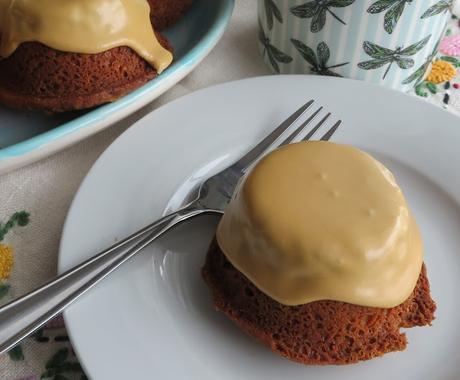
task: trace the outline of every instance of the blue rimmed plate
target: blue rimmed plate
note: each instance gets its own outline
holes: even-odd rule
[[[180,22],[164,33],[174,47],[175,53],[175,62],[164,72],[158,77],[137,90],[117,101],[87,112],[82,112],[51,116],[37,113],[13,111],[0,107],[0,174],[25,165],[63,149],[109,126],[141,108],[166,91],[192,71],[219,41],[229,21],[233,8],[234,0],[195,0],[193,7]]]

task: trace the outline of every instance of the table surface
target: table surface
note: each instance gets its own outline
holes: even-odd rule
[[[4,302],[21,295],[55,276],[59,241],[64,221],[73,197],[83,179],[101,153],[124,131],[138,119],[169,101],[210,85],[249,77],[269,74],[258,54],[257,38],[256,0],[237,0],[235,10],[229,27],[221,41],[197,69],[168,92],[134,115],[102,132],[58,154],[24,168],[0,177],[0,222],[5,223],[15,212],[24,211],[30,214],[29,221],[23,213],[15,216],[25,226],[15,225],[2,240],[0,228],[0,277],[9,277],[0,283],[0,302]],[[39,379],[41,375],[56,379],[81,379],[85,378],[70,347],[62,319],[58,318],[33,337],[28,339],[8,355],[0,355],[0,379]],[[420,88],[419,94],[427,95],[427,100],[456,112],[460,112],[460,90],[456,91],[458,77],[445,84],[435,86],[425,85]],[[460,34],[458,20],[454,19],[451,24],[451,33]],[[14,257],[14,264],[9,274],[10,257]],[[2,270],[9,272],[2,275]]]

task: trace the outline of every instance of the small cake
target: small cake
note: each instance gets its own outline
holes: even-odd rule
[[[193,0],[148,0],[150,4],[152,11],[151,16],[152,22],[156,30],[162,30],[176,23],[190,7],[192,4]]]
[[[0,103],[13,108],[58,112],[88,108],[116,100],[151,80],[169,66],[173,59],[172,50],[166,39],[153,29],[150,18],[150,8],[147,0],[43,0],[39,1],[23,0],[5,0],[0,3]]]
[[[325,142],[304,142],[280,148],[262,159],[241,181],[218,227],[216,238],[209,249],[202,274],[213,295],[215,307],[223,312],[245,332],[268,346],[275,352],[291,360],[305,364],[348,364],[377,357],[389,352],[404,350],[407,344],[406,336],[399,329],[432,324],[436,306],[430,295],[429,284],[423,258],[423,247],[419,230],[405,199],[393,176],[384,166],[369,155],[353,147]]]

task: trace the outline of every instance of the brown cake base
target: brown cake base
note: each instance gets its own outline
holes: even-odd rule
[[[298,306],[288,306],[280,304],[263,293],[257,288],[242,274],[231,265],[214,240],[210,247],[202,273],[204,279],[212,292],[216,309],[223,312],[245,332],[265,344],[275,352],[293,361],[305,364],[323,365],[330,364],[348,364],[377,357],[389,352],[405,350],[407,343],[406,335],[400,332],[400,328],[430,325],[433,320],[436,307],[435,302],[431,299],[429,285],[424,264],[415,289],[410,298],[399,306],[389,309],[365,307],[334,301],[320,301]]]
[[[151,10],[151,19],[154,26],[156,30],[162,30],[174,24],[179,20],[192,4],[193,0],[148,0],[150,4]]]
[[[0,104],[13,108],[31,110],[38,110],[52,113],[89,108],[115,100],[136,89],[157,76],[156,70],[147,62],[131,49],[127,47],[118,47],[99,54],[87,54],[71,53],[58,51],[36,42],[28,42],[20,45],[16,51],[7,59],[0,59]],[[167,40],[157,33],[157,37],[162,45],[172,52]]]

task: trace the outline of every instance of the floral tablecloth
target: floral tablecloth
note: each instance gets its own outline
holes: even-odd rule
[[[413,94],[423,98],[432,103],[442,107],[454,113],[460,115],[460,19],[456,16],[452,16],[444,38],[441,42],[440,47],[440,51],[435,59],[428,76],[424,81],[417,85]]]
[[[0,304],[20,295],[54,275],[58,243],[63,221],[72,198],[86,172],[97,157],[113,139],[136,119],[156,107],[182,95],[215,83],[269,73],[257,53],[257,16],[253,0],[238,0],[230,27],[219,45],[195,72],[173,89],[133,118],[77,146],[48,159],[0,178]],[[0,356],[0,380],[26,380],[49,379],[59,380],[86,378],[69,341],[62,317],[58,317],[7,354]],[[440,46],[440,52],[426,80],[419,84],[413,94],[456,114],[460,115],[460,25],[458,17],[452,17],[445,37]]]

